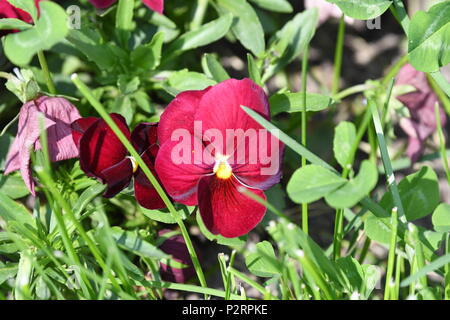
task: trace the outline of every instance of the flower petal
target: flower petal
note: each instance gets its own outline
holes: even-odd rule
[[[118,0],[90,0],[88,1],[98,9],[105,9],[109,7],[117,1]]]
[[[80,165],[84,172],[90,176],[98,178],[103,181],[102,171],[115,165],[124,160],[127,155],[127,151],[120,141],[104,120],[100,119],[99,121],[93,123],[84,134],[80,141]],[[115,122],[128,139],[130,138],[130,133],[124,118],[120,115],[116,114],[111,114],[111,116]]]
[[[186,91],[179,94],[176,97],[167,107],[162,114],[160,120],[158,128],[158,137],[161,145],[168,140],[170,140],[174,131],[178,129],[185,129],[192,134],[194,133],[194,116],[199,104],[201,98],[210,88],[205,88],[207,89],[194,91]]]
[[[164,5],[164,0],[142,0],[145,5],[151,9],[161,14],[163,13]]]
[[[240,188],[244,188],[265,200],[266,198],[263,191],[255,189],[251,189],[247,188],[238,182],[234,177],[226,180],[216,178],[215,176],[208,176],[201,179],[198,186],[198,200],[200,212],[203,221],[210,232],[221,235],[228,238],[238,237],[248,233],[251,230],[261,221],[266,211],[265,207],[239,191]]]
[[[138,202],[142,207],[153,210],[154,209],[160,209],[165,207],[164,202],[155,189],[140,167],[135,174],[134,186],[135,196]],[[142,158],[149,168],[153,174],[157,177],[156,170],[155,172],[154,165],[155,157],[158,152],[159,147],[157,145],[153,145],[141,155]]]
[[[101,172],[101,177],[104,183],[107,184],[107,188],[103,196],[107,198],[113,197],[123,190],[130,184],[133,174],[133,170],[131,161],[128,157],[118,163],[112,166],[107,168]]]
[[[140,154],[146,150],[151,146],[157,143],[158,138],[157,133],[158,127],[158,123],[141,123],[136,126],[131,135],[131,140],[133,145],[139,154]]]
[[[243,110],[241,106],[249,107],[262,115],[269,120],[269,106],[267,97],[263,89],[249,79],[238,80],[234,79],[229,79],[214,86],[201,98],[199,106],[194,118],[194,120],[201,124],[202,140],[213,142],[216,151],[222,154],[228,154],[230,149],[230,144],[234,143],[233,136],[230,139],[229,133],[237,133],[236,130],[240,128],[244,132],[251,130],[256,132],[263,128]],[[217,140],[215,135],[219,135],[221,139]],[[196,131],[195,135],[200,135]]]
[[[156,171],[166,190],[171,197],[182,204],[193,205],[197,205],[197,185],[199,180],[206,175],[213,173],[214,159],[202,156],[203,151],[203,147],[200,141],[190,135],[181,141],[166,141],[161,147],[156,158],[155,167]],[[190,141],[185,141],[186,138]]]
[[[100,119],[101,118],[91,117],[87,117],[85,118],[81,118],[76,120],[71,124],[72,132],[72,137],[74,142],[78,149],[79,149],[79,143],[83,135],[90,126],[94,123]]]

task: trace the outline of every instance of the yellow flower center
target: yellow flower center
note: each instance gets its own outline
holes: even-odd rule
[[[219,161],[217,161],[215,165],[213,170],[216,175],[219,179],[227,179],[231,177],[232,173],[232,169],[231,167],[225,159],[225,161],[221,160]]]
[[[138,164],[134,157],[130,156],[126,157],[129,158],[131,162],[132,166],[133,173],[135,173],[136,172],[138,168]]]

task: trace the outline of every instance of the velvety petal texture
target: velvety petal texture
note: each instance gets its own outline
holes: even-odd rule
[[[30,101],[24,104],[20,111],[17,135],[7,156],[5,168],[5,175],[13,171],[20,170],[23,179],[27,187],[34,196],[35,194],[35,185],[30,166],[30,153],[41,148],[39,139],[40,135],[40,118],[42,117],[47,134],[50,160],[54,162],[74,158],[78,156],[78,150],[72,138],[70,124],[81,116],[78,111],[67,99],[42,96],[35,100]]]
[[[80,166],[86,174],[99,180],[108,186],[103,196],[109,198],[116,195],[128,186],[134,177],[134,187],[136,199],[140,205],[148,209],[160,209],[166,206],[134,159],[128,155],[128,152],[114,133],[103,119],[90,117],[78,119],[72,123],[72,138],[80,151]],[[156,174],[154,167],[155,159],[159,149],[157,142],[157,133],[158,127],[157,123],[144,123],[138,124],[131,134],[125,120],[121,115],[112,113],[110,116],[133,145],[152,172]]]
[[[429,84],[425,73],[416,70],[412,65],[406,64],[399,72],[396,83],[398,85],[408,85],[413,86],[416,90],[412,92],[395,97],[408,108],[411,118],[404,118],[400,120],[400,125],[409,137],[407,153],[413,163],[417,161],[422,156],[424,149],[425,141],[436,129],[436,121],[434,107],[439,101],[437,96],[434,92]],[[440,105],[441,126],[445,126],[447,120],[445,112]]]
[[[168,265],[164,263],[160,262],[160,274],[163,281],[166,281],[180,283],[184,283],[191,279],[195,274],[195,270],[185,242],[183,238],[180,234],[176,234],[167,238],[159,247],[162,251],[172,256],[172,259],[176,261],[179,265],[177,266]],[[164,229],[158,232],[159,237],[164,237],[172,230]],[[201,259],[198,250],[196,250],[200,261]]]
[[[238,80],[230,79],[201,91],[187,91],[180,94],[171,102],[161,117],[158,132],[161,145],[155,164],[156,171],[169,195],[178,202],[188,205],[199,205],[200,213],[208,229],[213,233],[228,237],[236,237],[246,234],[260,222],[265,213],[266,208],[239,191],[244,189],[254,193],[261,198],[265,198],[264,191],[280,181],[281,175],[281,158],[283,154],[284,146],[278,139],[269,133],[247,114],[240,106],[245,106],[256,111],[267,119],[270,117],[269,104],[264,90],[249,79]]]

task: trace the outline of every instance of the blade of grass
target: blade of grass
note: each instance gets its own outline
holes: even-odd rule
[[[334,64],[334,68],[332,86],[331,92],[333,96],[338,92],[341,72],[342,66],[343,50],[344,46],[345,26],[345,16],[343,13],[339,22],[337,38],[335,50]]]
[[[446,144],[445,139],[442,128],[440,112],[438,103],[436,103],[435,106],[435,114],[437,130],[439,138],[440,147],[440,151],[443,164],[447,179],[448,184],[450,185],[450,173],[447,155],[446,150]]]
[[[306,44],[304,52],[302,62],[301,78],[302,84],[302,101],[301,124],[301,143],[306,149],[307,145],[307,120],[306,103],[307,81],[308,64],[309,52],[309,44]],[[302,217],[302,228],[305,233],[308,234],[308,219],[309,221],[308,214],[308,203],[303,203],[301,207]],[[306,159],[303,155],[301,158],[301,166],[302,168],[306,166]]]
[[[388,258],[388,262],[386,274],[385,290],[384,295],[384,300],[393,300],[396,295],[395,292],[395,282],[393,276],[394,269],[395,265],[395,255],[397,239],[398,221],[398,210],[395,206],[392,210],[391,223],[391,236],[389,248]]]

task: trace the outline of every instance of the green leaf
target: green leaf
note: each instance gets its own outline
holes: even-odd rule
[[[204,57],[206,61],[206,65],[208,70],[212,77],[216,82],[221,82],[226,80],[230,78],[230,77],[226,71],[215,56],[211,54],[205,54]]]
[[[376,185],[378,180],[378,171],[376,165],[372,162],[368,160],[363,160],[360,170],[357,176],[344,184],[344,185],[325,196],[326,203],[335,208],[349,208],[355,205],[363,198],[369,194]]]
[[[249,76],[254,82],[260,86],[263,86],[260,69],[257,63],[253,57],[252,54],[248,53],[247,54],[247,59]]]
[[[206,227],[201,217],[201,214],[197,213],[196,215],[196,219],[201,232],[207,239],[211,241],[215,241],[219,244],[228,246],[233,247],[242,247],[245,245],[246,241],[246,236],[239,237],[233,238],[226,238],[220,235],[215,235],[210,232]]]
[[[148,71],[153,70],[160,64],[161,56],[162,45],[164,40],[164,32],[157,32],[153,37],[151,41],[147,44],[138,47],[132,51],[130,56],[132,68],[139,69],[142,71]]]
[[[293,9],[291,5],[288,1],[284,0],[250,0],[255,3],[260,7],[267,10],[275,12],[288,13],[292,13]]]
[[[102,44],[102,40],[99,36],[94,30],[88,29],[84,29],[78,30],[72,29],[69,33],[67,38],[70,43],[78,50],[85,55],[88,59],[96,64],[100,69],[105,70],[111,70],[116,63],[116,57],[115,55],[109,46]]]
[[[4,19],[0,19],[0,30],[11,30],[15,29],[20,30],[24,30],[28,29],[32,27],[33,26],[21,20],[12,18],[2,18]]]
[[[246,257],[245,262],[250,272],[257,276],[262,277],[272,277],[276,275],[281,274],[281,267],[277,259],[273,248],[269,241],[263,241],[256,244],[256,252],[250,254]]]
[[[17,264],[7,264],[3,266],[0,266],[0,285],[2,284],[7,280],[16,276],[18,269],[18,268]]]
[[[342,277],[346,283],[346,288],[351,292],[361,292],[363,282],[364,274],[363,270],[361,266],[357,260],[352,257],[348,256],[349,257],[339,258],[336,262],[337,266],[339,267],[342,273]]]
[[[384,218],[380,218],[373,215],[369,215],[364,222],[364,230],[367,236],[373,241],[384,244],[390,244],[391,232],[390,221],[391,221],[390,217]]]
[[[12,175],[7,175],[9,176],[4,176],[0,177],[0,192],[8,196],[13,199],[18,199],[23,197],[29,194],[29,190],[28,189],[25,185],[22,178],[20,176]]]
[[[447,264],[450,263],[450,253],[447,254],[438,258],[429,264],[428,264],[418,271],[412,275],[411,275],[402,281],[400,285],[403,287],[409,285],[415,281],[433,271],[438,269]]]
[[[441,203],[435,210],[432,216],[432,222],[435,230],[439,232],[450,232],[450,204],[445,203]]]
[[[411,20],[409,30],[408,54],[410,63],[418,70],[425,72],[431,72],[438,71],[441,67],[450,63],[450,1],[445,1],[432,6],[428,12],[418,11]]]
[[[15,221],[22,224],[22,225],[26,225],[35,226],[35,222],[30,213],[23,205],[16,202],[6,195],[0,191],[0,215],[7,223],[10,221]]]
[[[193,72],[186,70],[188,69],[184,69],[173,73],[168,77],[167,81],[167,85],[172,89],[179,93],[180,92],[190,90],[202,90],[217,83],[213,80],[201,73]]]
[[[376,285],[380,279],[381,278],[381,274],[380,269],[375,266],[366,264],[362,265],[362,266],[364,277],[364,291],[363,289],[364,298],[368,298],[373,290],[375,289]]]
[[[272,40],[268,51],[273,55],[273,59],[270,64],[262,80],[265,81],[300,55],[304,51],[305,47],[311,40],[315,32],[315,30],[318,20],[318,12],[316,8],[313,8],[298,14],[279,31],[276,34]]]
[[[294,113],[295,112],[302,112],[303,110],[302,104],[303,94],[302,92],[297,92],[295,93],[280,93],[272,95],[269,100],[270,103],[271,115],[274,116],[282,112]],[[331,98],[331,97],[319,94],[311,93],[306,93],[306,111],[310,111],[315,112],[323,110],[327,108],[335,102]]]
[[[203,25],[199,28],[193,31],[189,31],[181,36],[170,45],[166,52],[170,52],[172,54],[177,54],[181,52],[197,48],[209,44],[218,40],[225,36],[229,30],[231,26],[233,19],[231,14],[226,14],[217,19]]]
[[[98,183],[95,183],[97,184],[91,186],[84,191],[82,193],[73,207],[73,211],[76,216],[80,215],[87,206],[90,203],[105,190],[106,186],[102,184]]]
[[[385,12],[389,7],[392,3],[392,1],[384,0],[327,0],[328,2],[335,3],[346,15],[356,19],[363,20],[373,19],[379,16]]]
[[[318,165],[308,165],[295,171],[287,186],[287,192],[292,201],[296,203],[307,203],[315,201],[325,196],[338,188],[347,182],[347,181],[334,173]]]
[[[12,143],[14,138],[9,134],[7,133],[3,134],[5,135],[0,136],[0,171],[2,171],[4,170],[7,154]]]
[[[153,245],[139,237],[135,232],[125,231],[118,227],[111,228],[111,233],[114,239],[119,246],[142,257],[161,259],[162,258],[169,258],[169,256],[157,248]]]
[[[224,12],[228,12],[233,14],[234,20],[231,29],[233,33],[239,40],[243,46],[257,56],[261,55],[265,49],[264,31],[260,21],[256,13],[250,4],[245,0],[216,0],[220,10]]]
[[[150,210],[143,207],[139,206],[140,209],[145,216],[153,220],[164,223],[169,224],[176,224],[177,222],[172,216],[170,212],[166,209],[160,210]],[[180,206],[182,207],[178,210],[177,211],[178,217],[184,220],[188,217],[189,217],[192,211],[193,211],[193,207]]]
[[[333,143],[333,147],[334,155],[336,159],[341,166],[341,167],[345,169],[347,162],[349,158],[353,143],[356,139],[356,129],[353,123],[345,121],[341,121],[335,129],[335,133]]]
[[[417,172],[407,176],[398,184],[398,188],[400,196],[404,209],[407,220],[412,221],[426,216],[432,213],[440,201],[439,186],[437,176],[433,169],[427,166],[424,166]],[[390,212],[394,206],[391,193],[387,192],[380,201],[380,205],[388,212]]]
[[[48,50],[56,44],[64,39],[68,32],[67,21],[67,15],[64,9],[55,3],[50,1],[42,1],[40,4],[40,15],[39,19],[32,28],[26,30],[18,33],[7,34],[4,43],[4,51],[9,60],[15,64],[20,66],[28,64],[37,52],[43,50]]]

